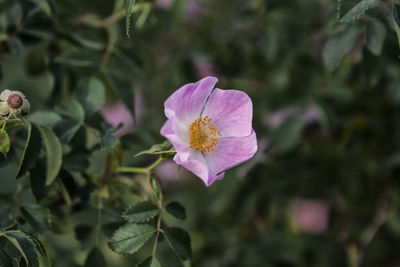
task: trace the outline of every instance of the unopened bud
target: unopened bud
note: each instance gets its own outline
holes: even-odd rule
[[[20,109],[23,104],[23,100],[21,96],[17,94],[14,94],[10,95],[7,101],[9,105],[12,109]]]

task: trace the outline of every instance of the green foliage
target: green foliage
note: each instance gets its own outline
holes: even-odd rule
[[[186,218],[186,212],[184,207],[178,202],[174,201],[175,202],[171,202],[166,205],[166,211],[173,216],[178,219],[185,220]]]
[[[41,148],[41,142],[40,133],[38,129],[34,124],[28,123],[27,126],[27,132],[28,130],[25,147],[23,151],[22,158],[18,167],[18,169],[16,177],[18,178],[24,175],[25,173],[33,168],[39,156],[39,155]]]
[[[85,261],[84,267],[91,267],[96,266],[107,267],[107,263],[103,255],[99,249],[97,248],[93,248],[90,252]]]
[[[135,3],[135,0],[124,0],[125,9],[126,23],[126,34],[129,38],[130,36],[130,23],[132,10]]]
[[[145,154],[156,155],[164,155],[164,156],[175,153],[173,148],[171,148],[171,144],[167,141],[162,142],[164,143],[154,145],[149,149],[142,151],[136,154],[135,157],[137,157]]]
[[[191,261],[192,257],[191,242],[190,237],[188,233],[182,229],[177,227],[169,227],[163,230],[163,234],[165,237],[168,243],[175,253],[183,260],[187,260]]]
[[[149,225],[145,224],[140,225],[138,224],[126,224],[117,230],[112,237],[108,243],[109,247],[115,252],[122,254],[130,254],[134,253],[142,247],[154,234],[156,230],[155,228]]]
[[[142,223],[147,222],[157,216],[159,212],[158,207],[152,203],[148,201],[142,201],[144,202],[139,202],[132,204],[126,209],[122,215],[122,217],[126,220],[131,223]]]
[[[364,15],[366,11],[378,5],[380,1],[381,0],[362,0],[353,7],[341,18],[341,22],[350,23],[348,22],[353,22],[359,19]],[[347,1],[345,0],[339,0],[345,2]]]
[[[386,29],[384,25],[378,20],[374,19],[368,23],[366,30],[366,39],[367,43],[366,45],[371,52],[376,55],[380,55],[383,47],[384,41],[386,34]]]

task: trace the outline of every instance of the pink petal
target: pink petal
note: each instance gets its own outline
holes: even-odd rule
[[[178,120],[183,122],[189,126],[194,120],[199,117],[203,109],[207,99],[214,87],[218,80],[214,77],[209,76],[204,78],[196,83],[187,84],[183,86],[175,92],[166,100],[164,104],[165,110],[165,115],[169,118],[175,116]]]
[[[257,140],[256,135],[254,131],[250,135],[243,137],[230,137],[220,138],[218,143],[215,147],[217,150],[217,152],[210,152],[205,154],[206,159],[209,167],[211,171],[217,174],[235,166],[251,158],[256,153],[257,149]]]
[[[233,90],[222,90],[216,88],[210,95],[203,112],[202,117],[207,116],[212,119],[211,123],[220,131],[223,137],[241,137],[250,135],[252,131],[252,104],[251,100],[247,94],[241,91]]]
[[[184,161],[188,159],[190,153],[190,149],[187,142],[185,142],[185,138],[189,138],[181,135],[189,135],[184,133],[184,131],[179,129],[179,128],[184,127],[177,121],[175,117],[170,118],[172,119],[167,120],[160,131],[161,135],[168,139],[168,140],[173,146],[177,152],[179,156]]]
[[[181,165],[192,172],[201,179],[202,179],[206,186],[210,186],[215,181],[223,179],[224,175],[224,173],[222,173],[218,175],[214,173],[210,170],[204,157],[202,153],[197,151],[197,152],[192,151],[187,159],[188,160],[182,160],[179,153],[175,155],[174,160],[177,164]]]

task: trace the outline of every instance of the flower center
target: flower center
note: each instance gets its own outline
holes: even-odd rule
[[[206,117],[201,117],[197,119],[191,124],[189,129],[190,131],[190,148],[196,151],[200,150],[203,152],[208,152],[212,151],[217,152],[218,150],[214,148],[219,141],[216,137],[221,136],[220,132],[216,127],[211,124],[211,118],[204,116]]]
[[[10,107],[14,109],[18,109],[22,106],[23,102],[22,104],[23,100],[22,97],[17,94],[14,94],[10,96],[9,97],[7,101]]]

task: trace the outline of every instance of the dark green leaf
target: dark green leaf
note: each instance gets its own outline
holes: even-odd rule
[[[380,1],[381,0],[361,0],[360,2],[351,9],[341,18],[341,22],[345,22],[346,23],[358,20],[363,15],[364,15],[367,10],[372,8],[378,5]]]
[[[397,37],[398,44],[400,48],[400,5],[396,3],[394,3],[393,6],[393,21],[395,30]]]
[[[166,208],[167,212],[175,217],[175,218],[183,220],[186,219],[186,212],[184,207],[178,202],[172,202],[168,204],[167,203]]]
[[[49,230],[50,230],[50,222],[51,222],[49,209],[46,207],[33,203],[26,203],[21,206],[20,210],[22,215],[25,219],[32,227],[35,231],[42,232]]]
[[[38,258],[36,247],[35,243],[28,236],[22,232],[18,231],[10,231],[3,235],[19,252],[24,259],[28,266],[30,266],[37,262]]]
[[[103,83],[99,79],[92,77],[93,78],[83,80],[80,82],[77,97],[78,100],[82,105],[88,117],[89,116],[100,109],[103,105],[105,101],[105,89]]]
[[[62,157],[62,152],[61,145],[57,137],[52,130],[44,126],[36,125],[40,132],[45,149],[46,153],[46,185],[50,185],[56,177],[61,167]]]
[[[77,99],[73,98],[71,98],[66,102],[64,103],[56,109],[60,114],[75,120],[79,122],[83,122],[85,117],[85,113],[84,109]]]
[[[145,150],[138,153],[133,157],[136,157],[145,154],[164,154],[173,153],[176,151],[172,148],[171,147],[171,143],[170,145],[169,141],[165,141],[164,143],[158,144],[153,145],[150,149]]]
[[[191,246],[191,242],[189,234],[184,230],[180,228],[174,227],[170,227],[163,230],[163,233],[167,241],[170,246],[179,257],[183,260],[190,260],[191,262],[192,255]]]
[[[376,55],[378,55],[381,53],[386,34],[386,29],[384,25],[379,21],[375,19],[374,19],[368,23],[366,31],[366,41],[367,41],[366,45],[371,52]]]
[[[96,248],[93,248],[86,259],[84,267],[106,267],[107,265],[107,263],[103,255],[99,249],[95,247]]]
[[[126,21],[126,34],[129,38],[130,36],[130,22],[132,10],[135,3],[135,0],[124,0],[125,11]]]
[[[107,149],[111,148],[115,145],[117,140],[116,137],[111,134],[107,134],[101,137],[101,144],[103,149]]]
[[[41,138],[40,133],[37,127],[33,124],[29,123],[28,126],[28,134],[26,143],[22,157],[22,158],[19,165],[16,177],[18,178],[22,176],[28,171],[33,168],[39,156],[41,148]]]
[[[48,0],[35,0],[36,3],[40,8],[41,9],[50,17],[52,16],[54,11],[53,8]]]
[[[112,237],[108,244],[111,249],[115,252],[122,254],[133,254],[145,244],[152,236],[155,233],[156,229],[152,226],[145,224],[140,225],[136,224],[126,224],[117,230]]]
[[[61,144],[65,144],[69,143],[74,136],[80,128],[81,127],[81,123],[75,120],[70,119],[72,120],[65,120],[61,121],[54,126],[54,131],[59,138],[59,140]]]
[[[157,215],[159,211],[157,206],[152,203],[148,201],[144,201],[142,202],[138,202],[131,205],[126,209],[122,215],[123,218],[131,223],[141,223],[146,222],[153,218]]]
[[[36,111],[28,116],[28,120],[33,123],[34,123],[50,127],[54,126],[55,124],[62,120],[61,116],[58,114],[54,112],[48,111]]]
[[[138,267],[161,267],[160,263],[158,261],[155,257],[149,257],[147,258],[143,261],[136,266]]]
[[[30,182],[31,190],[37,201],[39,201],[45,197],[47,196],[48,190],[48,189],[45,184],[46,182],[46,167],[45,163],[41,160],[38,160],[34,167],[30,170],[30,178],[29,176]]]
[[[342,60],[345,55],[350,51],[354,44],[358,35],[358,30],[352,27],[351,29],[341,32],[332,37],[325,45],[323,52],[323,60],[326,67],[329,71],[332,71],[338,67]]]
[[[0,129],[0,153],[1,153],[6,157],[8,152],[10,148],[10,140],[8,134],[5,130]]]

